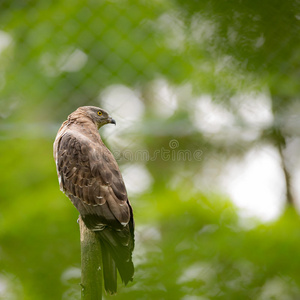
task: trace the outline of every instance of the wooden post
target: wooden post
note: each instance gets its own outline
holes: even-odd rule
[[[88,229],[85,225],[80,216],[79,218],[81,249],[81,300],[102,300],[102,263],[101,246],[99,238],[97,238],[96,234]]]

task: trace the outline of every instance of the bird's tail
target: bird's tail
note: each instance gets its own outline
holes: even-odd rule
[[[132,236],[128,234],[128,228],[124,228],[123,230],[117,231],[110,228],[105,229],[97,232],[99,236],[101,243],[102,253],[104,285],[105,289],[107,293],[112,294],[116,293],[117,289],[117,268],[121,278],[125,285],[130,281],[134,280],[133,279],[134,268],[131,255],[134,245],[134,240]]]
[[[115,262],[112,257],[109,251],[105,245],[104,242],[101,242],[103,268],[104,286],[107,293],[111,294],[115,294],[117,291],[117,270]]]

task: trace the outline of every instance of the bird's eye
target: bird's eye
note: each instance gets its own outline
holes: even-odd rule
[[[103,112],[99,111],[96,113],[100,116],[103,114],[101,113]]]

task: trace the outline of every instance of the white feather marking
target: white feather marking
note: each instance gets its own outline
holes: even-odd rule
[[[101,206],[105,204],[106,202],[102,203],[94,204],[92,206],[96,207],[97,206]],[[92,204],[90,204],[85,202],[85,204],[90,205]]]
[[[107,225],[101,224],[97,224],[92,230],[92,231],[96,231],[103,230],[106,226]]]

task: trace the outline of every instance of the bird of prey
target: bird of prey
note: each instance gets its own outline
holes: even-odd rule
[[[53,148],[60,188],[70,199],[79,212],[83,221],[88,228],[97,234],[101,242],[104,284],[106,292],[112,294],[117,291],[117,268],[123,282],[126,284],[133,279],[134,269],[132,258],[132,253],[134,246],[134,224],[132,208],[128,199],[126,189],[117,163],[114,157],[104,144],[97,129],[108,123],[117,124],[104,109],[92,106],[83,106],[70,114],[57,133]]]

